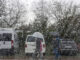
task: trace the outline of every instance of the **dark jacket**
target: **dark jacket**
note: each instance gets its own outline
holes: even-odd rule
[[[36,40],[36,49],[39,50],[40,50],[40,40]]]

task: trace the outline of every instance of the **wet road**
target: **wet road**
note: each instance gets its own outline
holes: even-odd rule
[[[0,56],[0,60],[33,60],[31,57],[27,57],[17,56],[12,57],[14,56]],[[80,60],[80,56],[62,56],[60,60]],[[53,56],[47,56],[43,58],[45,59],[43,60],[55,60]]]

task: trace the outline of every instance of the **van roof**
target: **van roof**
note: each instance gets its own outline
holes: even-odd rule
[[[11,28],[0,28],[0,33],[6,33],[4,32],[10,33],[14,33],[15,29]]]
[[[10,28],[0,28],[0,31],[14,31],[16,29]]]

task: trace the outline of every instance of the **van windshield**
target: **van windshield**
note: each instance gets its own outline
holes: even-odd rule
[[[10,33],[3,33],[3,41],[11,41],[12,39],[12,34]]]
[[[43,39],[41,38],[37,38],[37,40],[41,40],[43,43]]]
[[[35,37],[31,36],[29,36],[27,40],[27,42],[35,42]],[[43,39],[41,38],[37,38],[37,40],[41,40],[43,43]]]
[[[31,36],[29,36],[27,40],[27,42],[35,42],[35,37]]]

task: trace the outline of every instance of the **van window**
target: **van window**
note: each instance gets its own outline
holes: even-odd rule
[[[0,41],[2,41],[2,34],[0,34]]]
[[[35,37],[31,36],[29,36],[27,40],[27,42],[35,42]],[[41,38],[37,38],[37,40],[41,40],[43,43],[43,39]]]
[[[35,37],[30,36],[27,38],[27,42],[35,42]]]
[[[3,40],[6,41],[11,41],[12,39],[12,34],[10,33],[3,33]]]
[[[42,41],[43,43],[43,39],[41,38],[37,38],[37,39]]]

